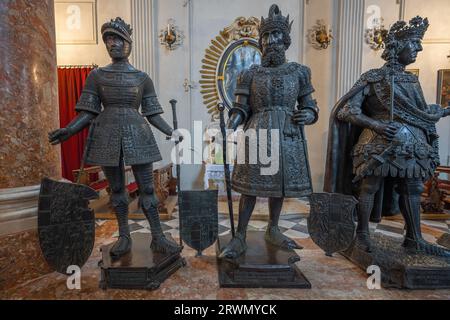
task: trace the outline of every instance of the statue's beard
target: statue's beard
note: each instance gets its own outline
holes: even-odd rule
[[[280,45],[281,44],[275,44],[277,45],[272,45],[265,48],[262,57],[262,66],[267,67],[273,67],[281,65],[286,62],[286,57],[284,44]]]

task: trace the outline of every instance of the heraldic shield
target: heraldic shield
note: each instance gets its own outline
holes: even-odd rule
[[[190,247],[198,251],[197,255],[200,256],[205,249],[214,244],[218,237],[218,207],[217,203],[218,199],[218,190],[202,190],[194,191],[190,190],[188,191],[181,191],[179,197],[179,209],[181,229],[181,239]]]
[[[355,236],[356,226],[354,214],[358,201],[352,196],[334,193],[313,193],[310,198],[310,214],[308,220],[308,230],[312,239],[319,247],[325,251],[326,255],[330,256],[334,253],[346,250],[351,244]]]
[[[94,245],[95,235],[95,219],[94,212],[89,207],[89,200],[96,199],[99,197],[96,191],[85,185],[55,181],[44,177],[41,183],[38,211],[38,229],[40,245],[43,254],[47,262],[51,268],[63,274],[66,274],[68,266],[75,265],[81,268],[85,264],[91,253]]]

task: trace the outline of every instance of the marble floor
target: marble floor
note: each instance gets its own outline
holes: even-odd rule
[[[196,257],[193,249],[185,247],[183,254],[187,261],[187,266],[179,270],[163,283],[157,291],[122,290],[110,289],[105,291],[98,288],[100,271],[97,265],[101,257],[99,248],[115,240],[116,222],[111,220],[97,220],[95,247],[91,256],[81,271],[81,289],[68,290],[66,282],[68,277],[57,273],[48,271],[37,250],[30,244],[37,240],[37,234],[32,232],[22,236],[19,240],[12,237],[0,241],[0,254],[8,254],[8,250],[2,247],[8,242],[19,245],[24,242],[28,244],[14,268],[0,258],[0,299],[189,299],[249,299],[262,300],[357,299],[382,300],[403,299],[450,299],[450,290],[420,290],[414,291],[391,289],[369,290],[366,285],[368,275],[339,254],[328,257],[313,243],[307,232],[306,223],[307,203],[300,202],[286,204],[280,225],[284,233],[297,241],[305,248],[297,251],[302,260],[297,264],[312,285],[312,289],[224,289],[219,287],[214,246],[208,248],[201,257]],[[423,221],[422,226],[427,240],[433,242],[449,230],[450,221]],[[393,237],[401,237],[404,225],[399,221],[384,220],[381,224],[370,226],[374,232],[380,232]],[[178,236],[178,219],[163,222],[164,229],[177,239]],[[134,232],[148,233],[148,225],[145,221],[131,220],[129,225]],[[220,217],[219,222],[221,235],[229,232],[229,224],[222,210],[225,205],[219,204]],[[254,220],[250,224],[251,230],[263,230],[267,222]],[[265,204],[260,202],[258,210],[264,210]]]

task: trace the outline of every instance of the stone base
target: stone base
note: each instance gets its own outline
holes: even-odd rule
[[[106,291],[107,288],[126,289],[139,289],[152,290],[156,289],[172,274],[182,267],[186,265],[185,259],[179,253],[173,254],[164,254],[153,252],[150,248],[151,238],[150,234],[136,233],[132,234],[133,246],[131,252],[116,260],[111,259],[110,254],[110,250],[113,244],[106,245],[101,248],[102,255],[102,259],[99,263],[101,270],[101,278],[99,286]],[[172,240],[169,234],[165,236]]]
[[[410,253],[402,246],[402,240],[375,233],[371,238],[372,244],[372,252],[368,253],[361,250],[352,244],[348,250],[342,253],[347,258],[361,268],[366,271],[369,266],[374,265],[379,266],[381,270],[381,285],[386,288],[417,289],[443,289],[450,288],[450,259],[432,256],[419,253],[416,254]]]
[[[442,246],[448,248],[446,249],[450,249],[450,234],[448,233],[444,233],[437,241],[438,244]]]
[[[300,257],[296,254],[294,250],[284,250],[270,244],[265,241],[264,236],[265,232],[249,231],[247,234],[247,243],[248,249],[242,256],[235,260],[218,259],[219,285],[224,288],[301,288],[308,289],[312,287],[310,283],[295,264],[296,262],[300,261]],[[219,237],[216,247],[217,257],[224,246],[226,246],[231,239],[231,235]]]

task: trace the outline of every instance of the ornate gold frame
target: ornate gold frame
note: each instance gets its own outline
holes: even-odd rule
[[[255,17],[251,17],[247,18],[243,17],[239,17],[229,26],[224,28],[215,38],[211,40],[211,45],[205,50],[205,54],[202,60],[203,64],[200,71],[201,75],[200,86],[201,84],[201,93],[203,97],[203,102],[208,110],[208,113],[214,116],[218,114],[218,112],[216,108],[221,99],[219,92],[218,81],[224,79],[224,76],[218,74],[218,68],[224,54],[230,45],[239,40],[247,38],[250,39],[259,40],[259,33],[258,31],[260,23],[259,19]]]

